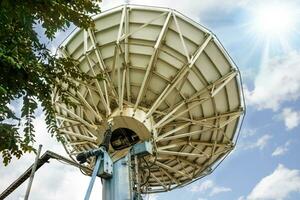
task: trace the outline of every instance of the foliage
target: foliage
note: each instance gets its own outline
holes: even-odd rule
[[[76,85],[70,80],[74,79],[85,80],[87,75],[82,74],[78,68],[74,64],[76,61],[64,58],[58,58],[52,55],[45,45],[39,40],[39,36],[36,31],[37,26],[42,26],[48,39],[52,40],[56,32],[67,29],[71,23],[79,27],[85,28],[92,27],[93,22],[89,14],[100,12],[98,5],[99,0],[74,0],[70,1],[66,0],[17,0],[13,1],[7,0],[0,0],[0,74],[0,152],[2,155],[4,164],[7,165],[13,156],[19,158],[23,153],[28,152],[35,151],[33,147],[34,139],[34,128],[32,123],[34,118],[34,113],[40,101],[46,116],[46,123],[50,133],[60,139],[59,135],[55,134],[57,129],[56,125],[54,108],[51,103],[51,94],[54,87],[58,88],[58,93],[63,96],[65,92],[63,84],[76,89]],[[13,100],[23,98],[23,103],[20,116],[17,116],[8,106]],[[20,121],[24,123],[25,127],[22,133],[19,129],[20,125]],[[66,97],[62,99],[68,104],[68,98]]]

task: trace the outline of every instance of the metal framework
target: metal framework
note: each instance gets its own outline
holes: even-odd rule
[[[238,69],[218,40],[212,32],[172,9],[129,5],[125,5],[94,16],[95,28],[86,31],[77,29],[60,45],[59,54],[65,57],[71,57],[79,62],[77,66],[84,72],[94,76],[104,74],[105,80],[91,80],[87,82],[81,82],[74,80],[80,87],[78,91],[69,91],[70,95],[79,107],[70,109],[60,102],[60,98],[54,93],[53,102],[57,111],[57,120],[60,127],[60,133],[67,139],[66,149],[71,157],[83,151],[96,147],[101,143],[107,121],[113,119],[114,113],[118,113],[119,120],[123,116],[135,118],[140,124],[149,122],[148,131],[155,147],[155,155],[139,159],[140,175],[141,182],[145,182],[140,189],[142,193],[148,193],[166,191],[191,182],[206,175],[233,149],[244,111],[243,95]],[[109,152],[116,161],[127,153],[112,150]],[[146,166],[151,166],[148,174],[141,170]],[[93,167],[94,161],[90,160],[87,165]],[[143,117],[138,118],[136,113],[144,113]]]
[[[93,172],[92,171],[92,170],[86,167],[81,165],[76,162],[66,158],[62,156],[51,151],[47,151],[37,160],[35,170],[33,170],[34,166],[34,164],[33,164],[16,180],[5,190],[0,194],[0,198],[1,200],[6,198],[8,196],[23,183],[30,177],[32,172],[34,173],[46,163],[49,163],[49,160],[52,159],[58,160],[78,168],[84,170],[89,173]]]

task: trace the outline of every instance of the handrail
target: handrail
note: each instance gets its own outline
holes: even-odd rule
[[[79,164],[69,159],[62,156],[51,151],[46,151],[38,160],[37,166],[36,167],[36,171],[46,163],[48,163],[50,159],[53,159],[60,160],[75,167],[77,167],[91,173],[92,171],[91,169],[85,166]],[[9,195],[24,182],[29,178],[33,167],[33,163],[21,176],[17,179],[6,189],[0,194],[0,200],[2,200],[6,198]]]

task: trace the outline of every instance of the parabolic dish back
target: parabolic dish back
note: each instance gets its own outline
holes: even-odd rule
[[[76,29],[59,48],[59,55],[67,57],[71,57],[79,62],[78,67],[84,72],[94,77],[100,74],[104,74],[104,80],[93,79],[87,82],[77,82],[80,88],[77,92],[70,90],[70,94],[77,107],[71,108],[60,102],[60,97],[54,93],[53,100],[57,113],[57,118],[60,128],[60,132],[67,140],[65,147],[71,158],[80,152],[98,147],[102,140],[108,121],[113,121],[113,135],[109,152],[113,160],[117,160],[125,155],[132,144],[147,140],[153,142],[154,148],[154,154],[139,160],[141,180],[145,183],[142,187],[142,193],[162,192],[187,184],[210,173],[214,167],[218,165],[234,147],[244,111],[242,90],[238,70],[235,65],[214,34],[202,26],[172,9],[131,5],[118,7],[94,16],[95,25],[93,29],[86,30]],[[95,160],[89,160],[87,165],[92,168]]]

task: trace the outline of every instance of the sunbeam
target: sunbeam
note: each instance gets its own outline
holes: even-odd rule
[[[259,34],[263,37],[270,39],[276,39],[286,37],[294,31],[295,31],[295,27],[298,19],[297,16],[297,12],[293,5],[285,2],[278,2],[271,4],[262,4],[257,6],[253,11],[253,15],[252,28]]]

